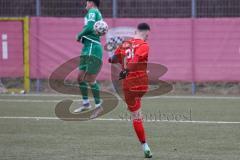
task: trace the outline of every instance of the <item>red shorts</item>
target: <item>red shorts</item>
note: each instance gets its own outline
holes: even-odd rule
[[[132,75],[128,76],[127,77],[123,82],[123,89],[125,100],[128,106],[128,109],[132,112],[137,111],[141,106],[141,99],[148,90],[148,78],[146,75],[138,76],[130,76]]]

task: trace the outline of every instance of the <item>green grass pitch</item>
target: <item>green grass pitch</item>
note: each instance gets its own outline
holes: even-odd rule
[[[77,100],[78,96],[69,96],[59,95],[50,96],[46,95],[41,96],[25,95],[20,96],[0,95],[0,160],[45,160],[47,159],[54,160],[144,160],[142,151],[131,125],[130,121],[125,120],[126,116],[126,109],[121,100],[117,108],[100,119],[83,122],[79,121],[71,122],[64,121],[57,119],[54,113],[55,105],[62,99],[68,98]],[[163,97],[143,100],[143,108],[144,116],[151,121],[144,122],[148,141],[153,153],[153,160],[240,160],[240,98],[210,97]],[[79,103],[78,101],[73,104],[72,109]]]

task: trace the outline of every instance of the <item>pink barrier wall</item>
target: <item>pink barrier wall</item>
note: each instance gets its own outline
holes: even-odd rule
[[[30,63],[31,61],[31,67],[30,74],[31,72],[31,77],[36,78],[48,78],[53,71],[60,65],[70,59],[79,55],[80,53],[81,45],[75,41],[76,34],[80,29],[83,24],[80,19],[62,18],[31,18],[30,27],[31,25],[30,34],[31,38],[30,42],[31,58]]]
[[[194,53],[195,75],[195,79],[201,81],[206,80],[204,79],[211,80],[240,80],[240,19],[234,18],[230,19],[200,19],[195,22],[195,28],[194,33],[195,31],[194,42]]]
[[[20,22],[14,21],[0,21],[0,77],[22,77],[24,68],[23,67],[23,32],[22,23]],[[5,51],[3,51],[3,44],[5,47]],[[4,38],[3,37],[4,35],[8,36]]]
[[[166,80],[201,81],[210,81],[214,80],[231,81],[240,81],[240,75],[240,18],[222,19],[198,19],[194,20],[188,19],[106,19],[110,27],[129,26],[135,27],[140,22],[148,22],[151,26],[151,33],[149,39],[150,47],[150,54],[149,61],[165,65],[170,70],[161,78]],[[81,30],[83,23],[83,18],[31,18],[30,27],[30,46],[31,78],[48,78],[54,69],[71,58],[79,56],[82,45],[75,41],[76,34]],[[98,79],[110,79],[110,66],[107,62],[107,53],[104,53],[104,64]],[[4,72],[0,72],[2,77]],[[72,74],[75,79],[76,74]],[[0,62],[2,67],[2,59]],[[103,37],[103,43],[105,41]]]

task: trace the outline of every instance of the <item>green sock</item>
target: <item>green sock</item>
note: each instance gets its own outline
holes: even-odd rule
[[[87,100],[88,98],[88,84],[84,81],[83,81],[79,83],[79,87],[82,95],[83,100]]]
[[[94,97],[95,103],[95,104],[99,104],[100,102],[100,86],[97,82],[95,83],[90,85],[91,87],[92,92]]]

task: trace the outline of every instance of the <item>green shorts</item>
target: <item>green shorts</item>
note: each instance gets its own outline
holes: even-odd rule
[[[85,43],[83,48],[82,51],[80,58],[79,70],[81,70],[85,71],[90,74],[98,74],[100,72],[102,64],[102,46],[100,44],[92,43]]]

